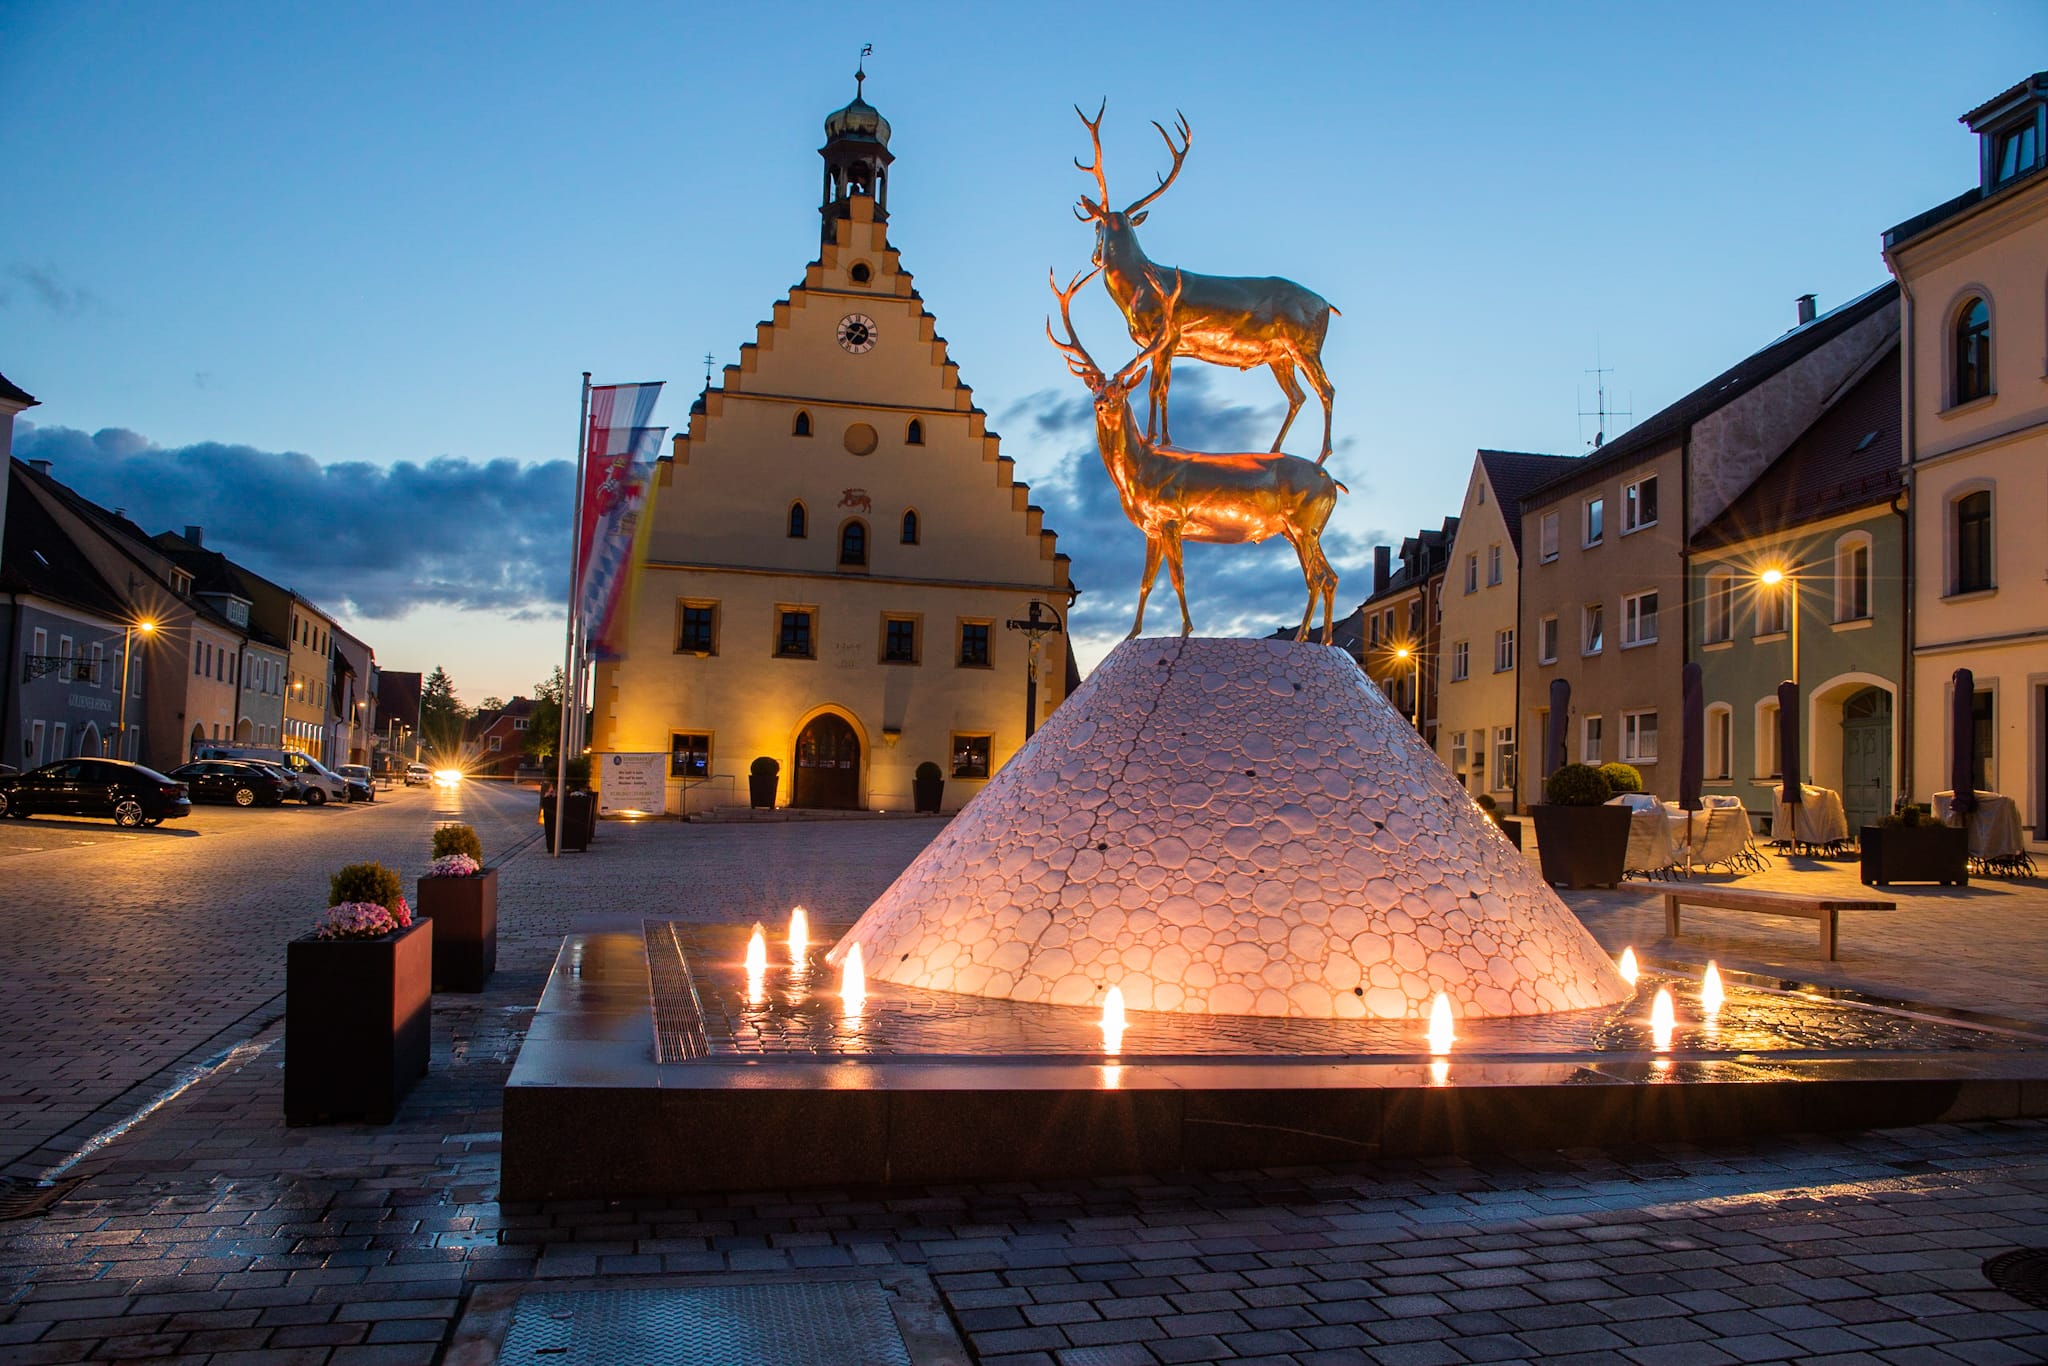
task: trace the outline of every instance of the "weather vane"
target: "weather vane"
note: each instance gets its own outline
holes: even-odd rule
[[[866,57],[873,54],[873,43],[866,43],[862,48],[856,76],[857,86],[857,96],[864,82],[865,76],[864,66]]]

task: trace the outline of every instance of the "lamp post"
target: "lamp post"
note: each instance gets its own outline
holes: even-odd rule
[[[1405,644],[1394,646],[1393,655],[1396,660],[1405,662],[1413,660],[1413,712],[1411,720],[1418,732],[1422,730],[1420,708],[1420,673],[1422,658],[1421,652]]]
[[[1037,674],[1041,641],[1044,635],[1063,632],[1063,624],[1059,614],[1047,604],[1034,599],[1030,604],[1027,618],[1006,620],[1006,628],[1024,632],[1028,638],[1025,737],[1028,741],[1035,732],[1037,721]]]
[[[135,632],[139,631],[146,635],[154,634],[156,623],[150,618],[124,624],[123,664],[119,713],[117,727],[117,757],[124,759],[128,757],[126,714],[130,689],[131,642]]]
[[[1758,575],[1761,584],[1771,590],[1783,586],[1787,599],[1786,606],[1789,619],[1790,671],[1795,720],[1804,720],[1798,715],[1802,705],[1800,687],[1798,571],[1800,567],[1796,561],[1788,568],[1769,566]],[[1788,793],[1798,792],[1799,776],[1797,772],[1785,775]],[[1796,744],[1802,748],[1807,743],[1803,724],[1796,738]],[[1802,762],[1798,767],[1804,771],[1808,766]]]

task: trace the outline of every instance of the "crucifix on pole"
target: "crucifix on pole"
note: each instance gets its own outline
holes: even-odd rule
[[[1045,635],[1062,632],[1063,626],[1058,613],[1047,604],[1035,599],[1030,602],[1027,618],[1006,620],[1006,629],[1024,632],[1029,640],[1026,703],[1025,736],[1027,740],[1034,734],[1037,722],[1037,684],[1041,641]]]

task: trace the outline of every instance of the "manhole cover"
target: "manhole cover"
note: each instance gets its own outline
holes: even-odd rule
[[[0,1221],[18,1220],[38,1216],[56,1204],[77,1184],[76,1180],[43,1182],[22,1178],[0,1178]]]
[[[2019,1249],[1995,1256],[1984,1263],[1983,1273],[1993,1286],[2007,1294],[2036,1308],[2048,1309],[2048,1249]]]
[[[527,1293],[520,1295],[497,1359],[501,1366],[719,1366],[838,1366],[855,1361],[872,1366],[912,1366],[883,1286],[878,1281],[841,1281],[806,1284],[767,1284]]]

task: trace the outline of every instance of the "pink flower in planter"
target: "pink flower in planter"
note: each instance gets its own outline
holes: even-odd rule
[[[315,934],[316,938],[333,940],[380,937],[411,924],[410,910],[401,902],[403,920],[397,919],[385,908],[372,902],[345,902],[329,907],[316,923]]]
[[[396,906],[390,912],[398,928],[409,928],[413,922],[413,912],[401,893]]]
[[[481,874],[482,866],[477,860],[462,852],[437,858],[430,865],[427,875],[431,877],[473,877]]]

